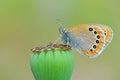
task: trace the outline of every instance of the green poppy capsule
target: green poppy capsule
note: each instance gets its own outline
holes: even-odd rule
[[[33,74],[35,78],[35,80],[70,80],[71,78],[74,66],[74,57],[73,57],[71,48],[69,46],[61,44],[50,44],[45,47],[37,47],[32,49],[32,53],[30,59],[30,66]]]

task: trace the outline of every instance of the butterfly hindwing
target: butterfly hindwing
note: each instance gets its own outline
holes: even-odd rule
[[[100,27],[96,25],[88,24],[83,24],[85,25],[80,25],[68,28],[66,31],[70,33],[69,36],[71,41],[69,45],[70,45],[74,48],[80,53],[87,56],[88,57],[93,58],[97,56],[101,53],[105,46],[105,39],[104,30]]]
[[[106,48],[108,44],[112,41],[113,35],[113,30],[109,27],[105,25],[97,24],[96,25],[101,27],[104,31],[105,39],[105,46]]]
[[[61,35],[61,39],[63,43],[68,45],[75,49],[81,54],[86,56],[90,58],[93,58],[101,54],[101,53],[105,48],[111,41],[113,37],[113,32],[111,28],[107,26],[99,24],[83,24],[81,25],[73,26],[66,29],[62,28],[59,28],[59,31]]]

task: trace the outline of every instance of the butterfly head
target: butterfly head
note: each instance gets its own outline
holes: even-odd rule
[[[65,28],[61,27],[59,28],[59,32],[61,35],[61,39],[64,44],[67,44],[69,40],[68,35],[68,34],[65,30]]]

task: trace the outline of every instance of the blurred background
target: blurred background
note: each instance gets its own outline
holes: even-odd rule
[[[100,56],[94,59],[89,59],[79,54],[75,51],[73,51],[73,54],[75,58],[75,66],[73,74],[71,80],[120,80],[120,27],[120,1],[118,0],[0,0],[0,80],[34,80],[34,78],[31,72],[29,64],[29,60],[31,52],[30,49],[36,46],[45,45],[49,43],[54,41],[60,36],[58,30],[59,26],[56,22],[56,19],[60,19],[63,23],[65,27],[67,27],[79,24],[92,23],[97,24],[97,23],[111,26],[114,32],[114,37],[111,43],[103,52]]]

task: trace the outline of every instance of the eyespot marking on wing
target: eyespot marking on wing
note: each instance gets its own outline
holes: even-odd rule
[[[105,36],[102,34],[105,33],[96,27],[91,27],[87,29],[92,32],[93,32],[94,36],[95,34],[95,40],[96,38],[95,43],[96,44],[93,44],[89,50],[82,50],[84,54],[90,57],[91,57],[97,54],[100,54],[100,52],[103,46],[104,46],[105,40],[104,42]]]

